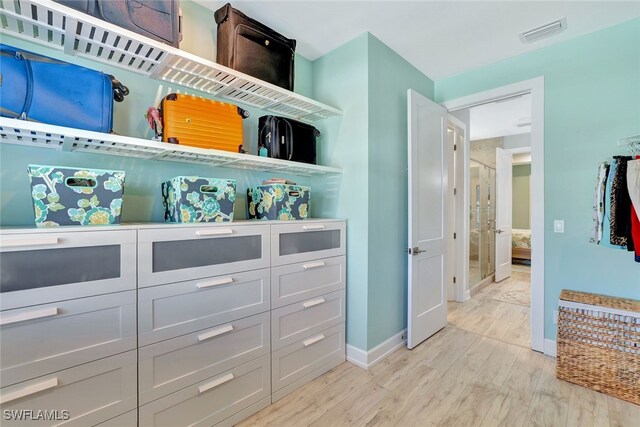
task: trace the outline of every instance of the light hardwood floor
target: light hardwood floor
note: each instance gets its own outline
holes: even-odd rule
[[[241,426],[508,426],[611,426],[640,426],[640,407],[575,385],[555,379],[555,359],[529,350],[528,308],[496,299],[510,288],[521,286],[526,280],[526,270],[516,272],[510,281],[488,286],[464,304],[450,303],[450,321],[447,327],[411,351],[401,348],[368,371],[346,362],[324,375],[244,421]]]

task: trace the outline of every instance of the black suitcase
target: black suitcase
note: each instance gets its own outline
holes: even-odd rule
[[[316,142],[321,133],[313,126],[291,119],[277,116],[267,115],[259,118],[259,148],[266,148],[268,157],[283,159],[300,162],[316,164]]]
[[[248,17],[236,9],[232,8],[230,4],[227,4],[215,12],[215,20],[217,24],[217,57],[216,61],[220,64],[289,90],[293,91],[294,85],[294,67],[296,40],[287,38],[259,22]]]
[[[179,7],[179,0],[53,0],[59,3],[88,14],[95,17],[178,48],[181,37],[181,19]]]

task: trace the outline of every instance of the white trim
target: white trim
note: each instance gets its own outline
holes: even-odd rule
[[[544,351],[544,235],[545,231],[544,212],[544,77],[538,77],[532,79],[481,92],[445,102],[441,104],[450,111],[458,110],[522,93],[531,93],[532,103],[531,115],[532,119],[531,140],[532,162],[532,173],[531,177],[532,187],[532,219],[531,223],[532,237],[532,291],[530,320],[531,324],[531,346],[533,350]]]
[[[399,332],[367,352],[351,345],[346,345],[347,360],[365,369],[368,369],[381,361],[396,350],[406,345],[406,329]]]
[[[554,340],[548,339],[544,339],[544,349],[543,353],[548,356],[553,357],[557,357],[557,342]]]

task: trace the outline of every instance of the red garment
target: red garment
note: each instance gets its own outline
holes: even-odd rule
[[[640,221],[634,207],[633,202],[631,205],[631,232],[634,245],[635,253],[635,258],[639,263],[640,255]],[[640,159],[640,156],[636,156],[636,159]]]

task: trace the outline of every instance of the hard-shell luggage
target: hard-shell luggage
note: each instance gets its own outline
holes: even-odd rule
[[[163,123],[162,140],[169,143],[235,152],[239,152],[243,142],[243,131],[242,120],[250,114],[236,105],[189,95],[179,94],[168,94],[162,101],[160,107]]]
[[[182,38],[181,27],[181,19],[179,5],[179,0],[53,0],[59,3],[111,23],[167,44],[177,47]]]
[[[220,64],[289,90],[293,91],[294,85],[294,67],[296,40],[290,39],[278,33],[261,23],[248,17],[227,4],[215,12],[215,20],[217,24],[217,57],[216,62]]]
[[[0,43],[1,76],[0,93],[0,113],[3,117],[16,118],[45,123],[100,132],[108,132],[112,130],[114,96],[121,101],[129,91],[112,77],[104,73],[5,45]]]
[[[277,116],[268,115],[260,117],[259,122],[258,143],[260,148],[266,148],[268,157],[283,159],[314,164],[316,163],[316,142],[321,133],[314,126],[291,119]]]

